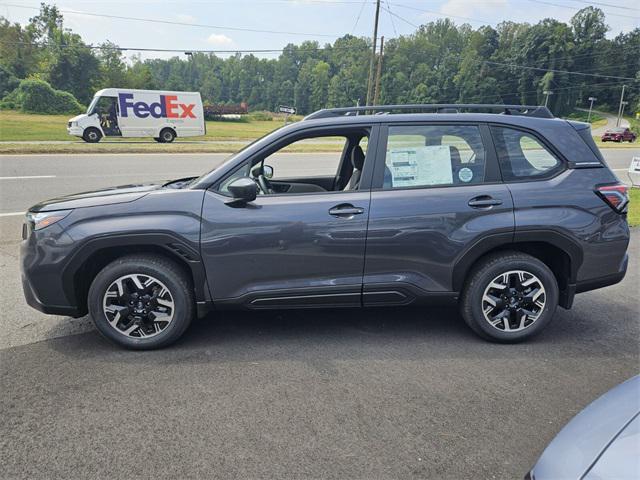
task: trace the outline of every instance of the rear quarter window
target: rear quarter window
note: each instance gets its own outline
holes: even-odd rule
[[[492,126],[491,131],[503,178],[506,181],[548,178],[556,174],[563,166],[559,158],[552,152],[535,136],[527,132],[507,127]]]

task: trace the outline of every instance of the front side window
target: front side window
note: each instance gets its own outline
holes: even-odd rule
[[[384,189],[444,186],[477,184],[485,181],[485,150],[478,127],[469,125],[422,125],[418,126],[390,126],[385,159]]]
[[[514,180],[521,180],[539,177],[547,177],[554,174],[561,168],[562,164],[536,137],[526,132],[510,128],[492,126],[491,130],[499,161],[503,179],[507,181]]]
[[[217,186],[216,190],[224,195],[229,195],[229,185],[239,178],[246,177],[256,180],[260,187],[259,195],[315,193],[349,190],[358,190],[368,144],[368,130],[360,132],[351,132],[347,135],[314,135],[293,141],[269,155],[256,155],[250,160],[238,167]],[[309,153],[322,149],[323,153]]]

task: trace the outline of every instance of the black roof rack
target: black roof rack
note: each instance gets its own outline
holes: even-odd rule
[[[319,110],[305,117],[305,120],[333,117],[340,116],[346,116],[364,114],[388,114],[396,112],[403,113],[461,113],[461,110],[468,111],[473,111],[479,113],[496,113],[508,115],[516,115],[543,118],[555,118],[550,110],[544,106],[520,105],[480,104],[411,104],[407,105],[383,105],[350,107],[325,109]]]

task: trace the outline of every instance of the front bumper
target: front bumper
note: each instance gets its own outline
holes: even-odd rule
[[[67,130],[69,134],[70,135],[78,137],[82,137],[84,132],[84,129],[80,127],[76,126],[71,126],[73,127],[67,127]]]
[[[23,291],[27,304],[33,308],[43,313],[47,314],[68,316],[76,318],[80,317],[84,315],[78,308],[70,305],[57,305],[45,304],[39,300],[27,277],[22,273],[22,283]]]
[[[65,291],[62,272],[72,250],[74,242],[62,229],[59,225],[55,224],[38,231],[33,231],[27,227],[24,232],[20,250],[21,277],[24,295],[28,305],[37,310],[47,314],[63,315],[74,317],[79,317],[86,314],[86,307],[80,309],[75,298],[71,300]]]

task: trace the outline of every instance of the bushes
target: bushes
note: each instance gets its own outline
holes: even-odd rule
[[[75,98],[73,95],[67,92],[53,89],[47,82],[36,79],[25,79],[20,82],[19,86],[2,100],[3,108],[16,108],[28,113],[53,114],[68,114],[81,113],[84,109]]]

